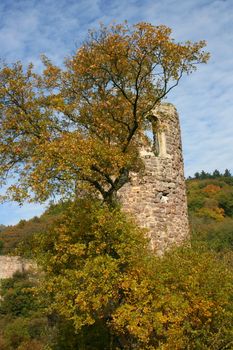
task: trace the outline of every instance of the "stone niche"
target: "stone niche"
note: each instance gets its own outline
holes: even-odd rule
[[[143,174],[131,173],[130,182],[123,187],[119,192],[119,196],[125,210],[133,215],[140,226],[146,228],[148,233],[152,248],[157,255],[162,255],[166,249],[175,244],[179,245],[189,238],[189,230],[185,181],[184,177],[181,138],[179,122],[179,117],[175,107],[171,104],[166,103],[161,105],[155,109],[150,117],[151,125],[151,142],[147,142],[141,146],[140,153],[145,165]]]

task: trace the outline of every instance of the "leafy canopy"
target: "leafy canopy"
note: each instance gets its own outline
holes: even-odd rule
[[[139,23],[131,27],[125,23],[108,27],[101,26],[99,30],[90,32],[87,40],[74,55],[66,59],[63,69],[56,66],[44,56],[43,60],[45,67],[41,75],[34,72],[32,64],[25,69],[20,61],[12,65],[4,65],[0,71],[0,176],[3,184],[8,176],[16,177],[7,192],[7,197],[20,202],[26,199],[43,201],[52,195],[70,196],[82,189],[97,192],[107,201],[112,202],[116,193],[129,179],[129,170],[139,170],[138,139],[149,122],[148,117],[151,112],[169,92],[177,85],[183,74],[188,74],[195,70],[197,64],[207,62],[209,55],[201,50],[205,45],[204,41],[196,42],[176,43],[171,37],[171,30],[165,26],[156,26],[146,23]]]
[[[121,292],[123,284],[132,284],[127,280],[143,271],[144,260],[142,256],[147,256],[148,242],[143,233],[118,207],[111,209],[105,204],[91,198],[83,198],[72,203],[49,232],[35,236],[35,256],[45,272],[45,279],[41,285],[44,293],[51,296],[51,311],[56,311],[63,316],[74,321],[76,328],[80,330],[81,326],[93,324],[97,319],[108,318],[109,314],[114,310],[122,297]]]

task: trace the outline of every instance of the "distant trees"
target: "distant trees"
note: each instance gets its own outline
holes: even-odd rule
[[[2,248],[0,251],[3,254],[8,254],[9,252],[12,254],[14,249],[18,247],[18,246],[23,240],[25,244],[30,244],[31,237],[34,233],[43,231],[53,217],[48,216],[45,218],[43,217],[47,215],[43,215],[41,219],[37,218],[32,219],[27,221],[22,219],[17,225],[5,227],[0,233],[0,242],[2,242]]]
[[[215,169],[212,173],[206,172],[203,170],[199,173],[200,172],[196,172],[194,175],[194,177],[189,176],[189,179],[195,178],[196,179],[206,179],[211,178],[228,177],[232,177],[230,170],[226,169],[224,173],[221,173],[219,170]]]

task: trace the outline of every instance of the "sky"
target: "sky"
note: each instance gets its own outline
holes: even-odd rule
[[[186,176],[192,175],[196,172],[201,170],[210,171],[217,169],[223,171],[227,168],[233,172],[233,124],[232,120],[233,114],[233,13],[233,0],[75,0],[0,0],[0,58],[10,63],[20,60],[25,63],[33,62],[37,70],[41,68],[40,55],[45,54],[56,64],[61,65],[65,57],[72,55],[85,39],[88,29],[98,28],[100,21],[107,25],[114,21],[120,23],[127,19],[130,25],[141,21],[158,25],[163,24],[172,28],[175,41],[198,41],[204,39],[208,42],[207,49],[212,56],[208,64],[199,66],[196,72],[182,80],[177,88],[172,91],[167,100],[175,105],[180,115],[185,171]],[[17,223],[21,219],[25,219],[41,214],[45,207],[37,204],[26,204],[20,207],[14,203],[0,204],[0,224],[8,225]]]

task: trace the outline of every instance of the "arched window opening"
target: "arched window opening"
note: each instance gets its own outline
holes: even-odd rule
[[[149,121],[151,125],[152,137],[151,141],[152,143],[152,150],[156,156],[159,156],[160,152],[160,144],[159,127],[159,121],[157,117],[153,115],[152,115],[148,117],[148,121]]]

